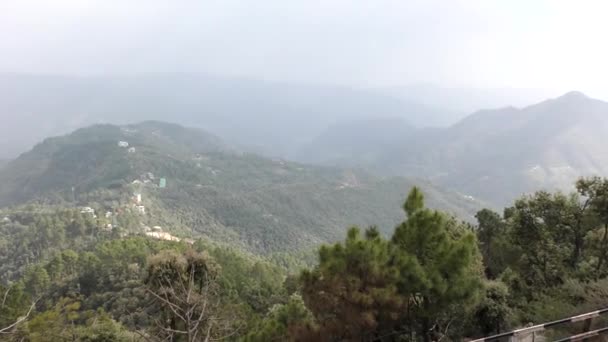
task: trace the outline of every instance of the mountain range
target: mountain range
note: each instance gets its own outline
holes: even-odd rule
[[[540,89],[500,88],[451,87],[445,87],[424,83],[405,86],[398,86],[379,89],[382,93],[391,95],[406,101],[411,101],[436,108],[441,109],[443,116],[427,117],[422,126],[450,126],[467,115],[481,109],[500,108],[508,106],[523,107],[536,103],[555,96],[557,92]]]
[[[151,74],[126,76],[85,77],[17,74],[0,74],[0,113],[5,121],[0,128],[0,158],[13,158],[46,137],[67,133],[75,129],[98,123],[128,124],[148,120],[170,121],[192,127],[199,127],[217,134],[227,141],[250,151],[275,156],[288,156],[320,133],[330,124],[351,118],[368,118],[399,117],[416,124],[424,122],[430,117],[442,117],[442,110],[375,91],[336,86],[282,83],[248,79],[221,77],[203,74]]]
[[[501,206],[506,204],[522,194],[542,189],[569,189],[577,177],[591,175],[604,175],[608,170],[608,153],[603,144],[604,137],[608,134],[608,103],[590,98],[579,92],[571,92],[559,97],[521,108],[509,107],[492,110],[481,110],[446,128],[414,130],[388,122],[384,127],[374,127],[375,132],[389,132],[388,136],[395,136],[394,129],[400,130],[401,137],[376,149],[368,146],[367,151],[373,149],[372,153],[344,150],[342,146],[357,146],[360,142],[359,138],[366,126],[374,126],[368,123],[341,125],[342,130],[350,128],[351,132],[341,132],[339,136],[330,128],[307,147],[302,149],[301,158],[312,162],[335,165],[354,165],[367,168],[386,175],[405,175],[426,178],[437,184]],[[338,140],[326,143],[328,135]]]
[[[169,121],[206,130],[220,137],[224,145],[236,150],[306,163],[367,170],[381,176],[403,176],[429,180],[441,187],[463,193],[500,208],[522,194],[545,188],[567,190],[577,176],[606,173],[608,162],[602,144],[606,129],[607,104],[575,92],[527,106],[479,110],[461,119],[464,109],[500,103],[522,104],[541,95],[536,91],[455,89],[427,86],[415,86],[384,89],[354,89],[335,86],[291,84],[197,74],[162,74],[104,77],[70,77],[15,74],[0,74],[0,113],[6,120],[0,128],[0,159],[13,158],[48,136],[60,135],[95,123],[126,124],[149,120]]]
[[[131,125],[96,125],[77,130],[68,135],[46,139],[0,169],[0,206],[15,206],[31,203],[67,206],[90,206],[106,211],[121,210],[134,193],[141,193],[146,210],[146,224],[167,227],[170,232],[186,237],[206,236],[218,241],[228,242],[258,252],[268,252],[309,247],[340,238],[348,226],[376,224],[387,233],[403,218],[401,206],[407,192],[414,185],[420,185],[427,196],[430,206],[443,209],[469,221],[481,204],[454,192],[444,191],[425,181],[400,177],[379,178],[363,171],[343,168],[314,166],[263,157],[234,149],[215,136],[204,131],[161,122],[144,122]],[[166,187],[160,185],[159,178],[165,178]]]

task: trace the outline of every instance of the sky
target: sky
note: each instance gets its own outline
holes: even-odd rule
[[[199,72],[282,81],[337,84],[358,87],[377,87],[405,85],[415,83],[431,83],[449,87],[533,88],[566,91],[574,89],[608,99],[608,47],[606,43],[608,2],[584,0],[442,0],[141,0],[0,0],[0,71],[81,75],[125,74],[156,72]]]

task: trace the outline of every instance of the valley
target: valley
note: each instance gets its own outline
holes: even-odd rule
[[[608,264],[604,207],[608,186],[605,178],[580,178],[580,174],[602,174],[603,154],[589,154],[604,128],[605,103],[574,92],[524,109],[511,108],[478,112],[447,128],[417,128],[400,119],[369,119],[333,125],[316,141],[300,149],[295,160],[260,155],[202,129],[162,121],[89,125],[64,135],[47,138],[0,167],[0,285],[6,299],[0,310],[0,326],[12,336],[43,340],[43,331],[86,338],[108,337],[111,341],[147,340],[155,336],[176,336],[157,320],[167,314],[185,327],[192,325],[179,312],[202,312],[201,318],[224,321],[221,326],[207,325],[207,337],[235,333],[234,341],[303,340],[343,340],[337,335],[362,336],[377,331],[383,334],[403,329],[419,335],[427,314],[440,315],[436,323],[460,327],[445,333],[456,339],[498,332],[496,326],[515,327],[530,321],[545,321],[608,304],[604,291]],[[404,314],[404,303],[411,297],[423,296],[431,307],[415,306],[416,313]],[[388,325],[367,327],[363,320],[391,313],[398,319],[383,321]],[[212,298],[216,304],[207,312],[199,306]],[[572,193],[536,191],[542,189],[574,189]],[[549,304],[557,299],[562,305],[556,308]],[[367,302],[352,306],[363,296]],[[495,211],[505,202],[502,215]],[[199,298],[191,303],[188,292]],[[562,330],[544,336],[560,336]]]

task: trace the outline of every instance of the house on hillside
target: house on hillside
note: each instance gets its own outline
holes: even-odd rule
[[[80,209],[80,213],[83,214],[89,214],[93,216],[93,218],[97,218],[97,216],[95,214],[95,210],[93,208],[89,207],[81,207]]]
[[[119,141],[118,144],[119,147],[126,148],[129,146],[129,143],[125,141]]]
[[[149,232],[145,233],[146,236],[162,240],[171,241],[177,241],[177,242],[181,241],[181,239],[170,234],[171,233],[163,232]]]
[[[89,207],[81,207],[80,209],[80,213],[87,214],[94,214],[95,212],[93,208]]]
[[[129,152],[127,153],[135,153],[136,151],[135,147],[129,147],[127,151]]]

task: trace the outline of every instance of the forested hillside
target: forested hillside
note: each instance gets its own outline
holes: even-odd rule
[[[9,341],[205,341],[213,339],[232,341],[415,341],[458,340],[486,335],[608,306],[608,223],[605,212],[608,199],[608,179],[580,178],[572,194],[541,192],[523,196],[499,214],[458,193],[442,191],[422,181],[403,178],[380,178],[359,170],[312,166],[240,152],[209,133],[159,121],[123,126],[95,125],[62,137],[49,138],[1,169],[0,212],[0,338]],[[551,339],[577,332],[576,325],[544,332],[540,337]]]
[[[233,341],[409,341],[461,340],[607,307],[608,251],[605,205],[608,194],[608,179],[580,179],[573,194],[540,192],[520,198],[501,215],[487,209],[478,212],[476,226],[460,222],[448,214],[426,208],[422,191],[413,187],[402,206],[404,218],[386,238],[374,227],[349,229],[343,242],[320,247],[316,261],[309,265],[285,260],[279,267],[275,258],[263,258],[207,239],[193,241],[165,241],[136,232],[136,216],[119,213],[122,230],[107,230],[102,219],[73,209],[35,205],[3,210],[0,225],[1,278],[0,337],[7,341],[163,341],[204,341],[214,339]],[[574,325],[537,332],[537,338],[554,339],[578,332],[579,326]],[[303,258],[290,251],[292,261]]]
[[[207,236],[219,241],[229,242],[257,252],[268,252],[310,248],[324,242],[337,240],[348,226],[377,224],[383,232],[389,232],[400,219],[399,203],[411,186],[418,183],[429,193],[429,204],[470,220],[480,203],[453,192],[445,192],[426,182],[396,177],[379,178],[362,171],[305,165],[277,159],[273,160],[233,150],[209,133],[158,122],[148,122],[126,126],[99,125],[79,130],[67,136],[47,139],[0,170],[0,206],[32,202],[58,205],[94,207],[98,212],[113,212],[126,208],[134,210],[131,198],[135,192],[141,194],[145,212],[141,222],[151,227],[157,225],[183,237]],[[160,178],[165,179],[166,187],[160,187]]]

